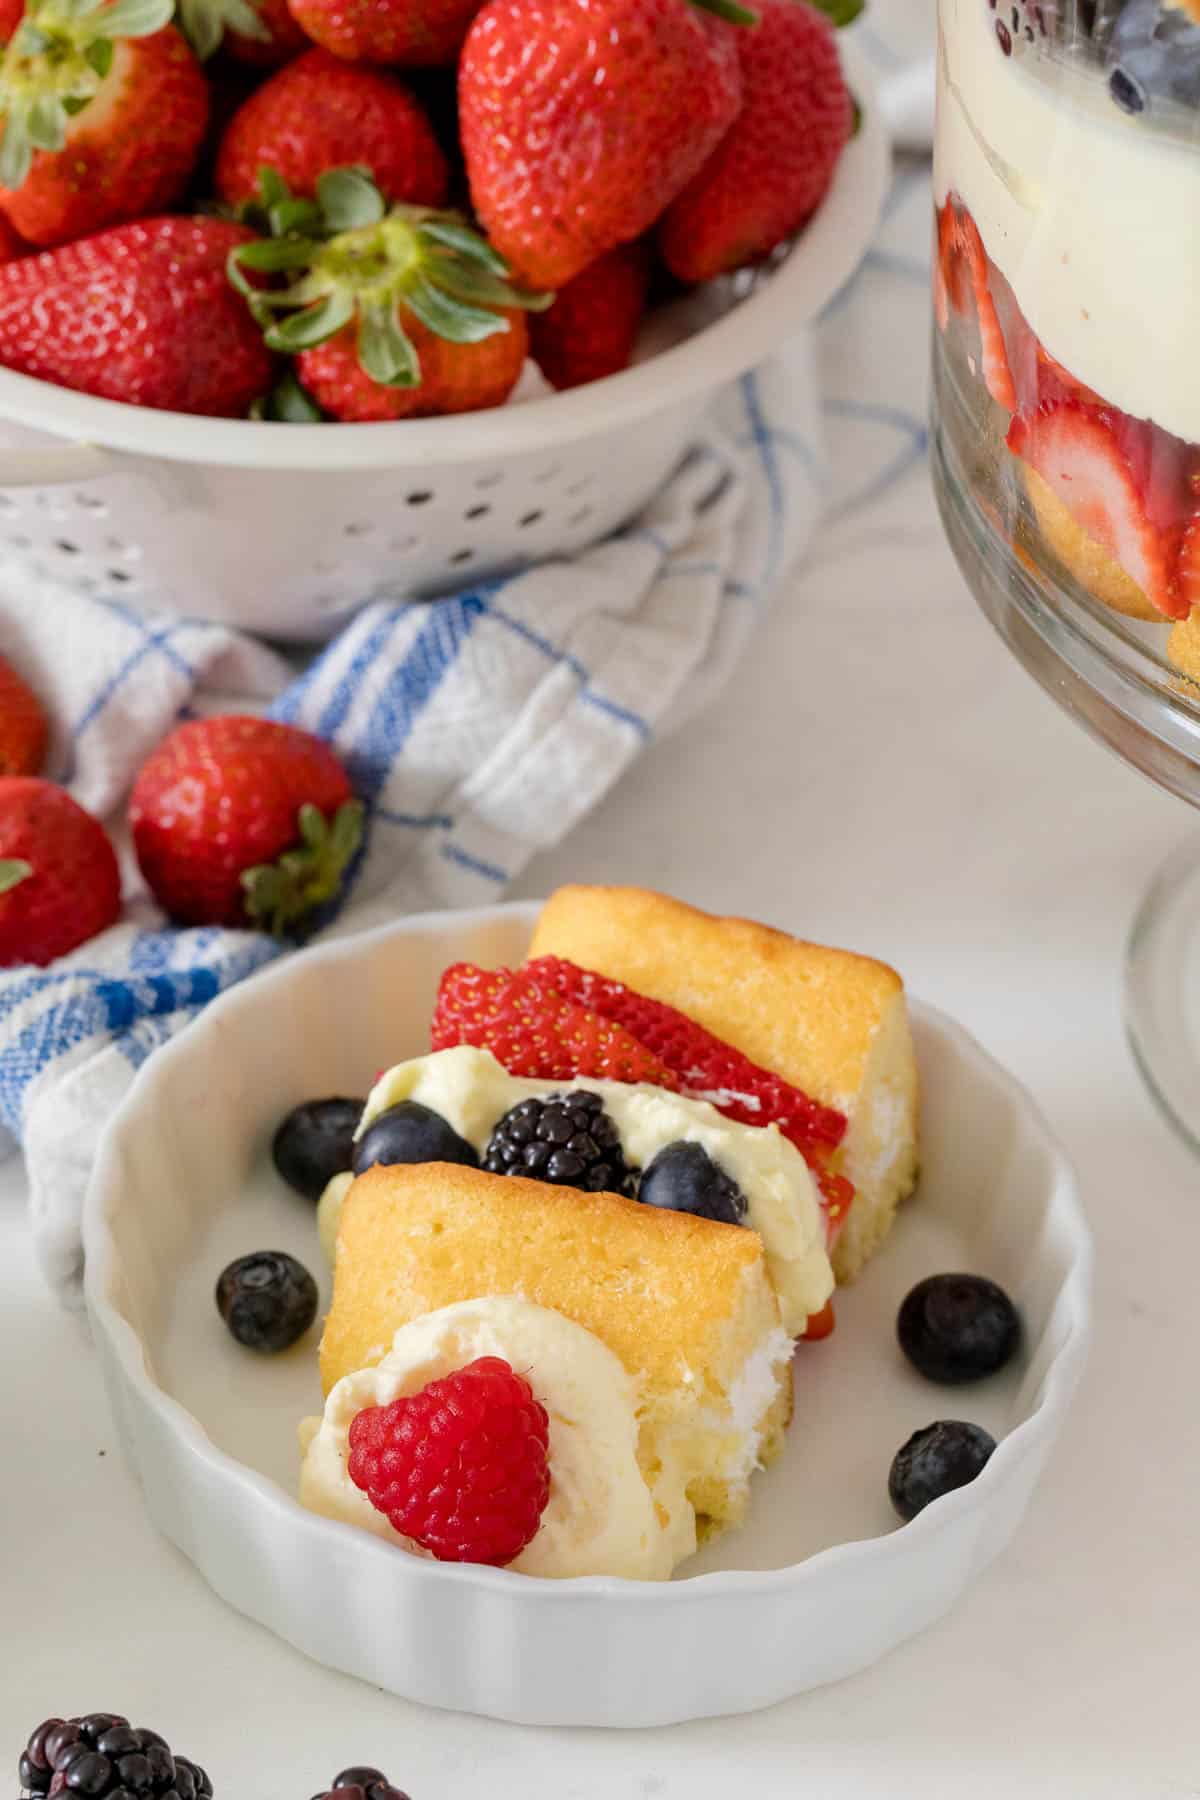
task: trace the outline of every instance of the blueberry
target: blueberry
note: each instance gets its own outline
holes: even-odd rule
[[[678,1141],[659,1151],[643,1171],[637,1198],[647,1204],[735,1225],[743,1224],[748,1210],[746,1199],[737,1186],[698,1143]]]
[[[364,1102],[360,1099],[333,1097],[304,1103],[290,1111],[276,1131],[272,1146],[272,1157],[279,1174],[295,1191],[316,1202],[333,1176],[351,1169],[354,1134],[361,1118]]]
[[[911,1520],[929,1503],[977,1478],[997,1446],[988,1431],[967,1421],[938,1421],[914,1433],[896,1454],[891,1467],[888,1486],[892,1505],[903,1520]]]
[[[1008,1295],[995,1283],[981,1276],[954,1273],[931,1276],[918,1283],[902,1302],[896,1322],[899,1344],[913,1366],[930,1380],[948,1385],[961,1384],[993,1374],[1009,1362],[1021,1338],[1019,1317]]]
[[[473,1147],[453,1130],[446,1120],[430,1108],[411,1100],[403,1100],[377,1115],[354,1147],[352,1166],[356,1175],[376,1164],[390,1165],[438,1162],[479,1166],[479,1158]]]
[[[279,1251],[261,1251],[236,1259],[221,1273],[216,1290],[216,1304],[232,1335],[247,1348],[263,1352],[277,1352],[289,1348],[309,1330],[318,1310],[318,1290],[312,1275],[294,1257]]]

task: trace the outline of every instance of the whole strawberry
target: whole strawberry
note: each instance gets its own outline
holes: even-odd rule
[[[388,208],[380,192],[361,170],[340,168],[318,178],[316,202],[296,201],[272,170],[263,171],[259,206],[284,229],[278,238],[255,241],[233,252],[229,272],[265,329],[265,342],[274,351],[296,354],[296,371],[311,400],[337,420],[367,422],[481,409],[501,404],[519,379],[528,343],[523,311],[548,304],[548,297],[523,292],[508,283],[506,266],[485,241],[456,215],[403,205]],[[251,280],[277,269],[293,277],[287,286],[262,289]]]
[[[641,235],[701,168],[736,118],[743,92],[735,29],[686,0],[489,0],[472,25],[462,52],[459,75],[460,124],[473,205],[491,241],[518,277],[534,287],[559,288],[605,251]],[[704,0],[729,18],[753,19],[727,0]]]
[[[453,66],[481,0],[288,0],[293,14],[311,40],[346,60],[428,67]]]
[[[48,722],[37,696],[7,660],[0,655],[0,777],[36,775],[42,768],[48,740]]]
[[[273,364],[245,302],[230,286],[225,272],[228,255],[252,236],[244,227],[216,219],[162,218],[127,224],[76,243],[0,266],[0,365],[92,395],[143,406],[197,414],[240,416],[271,386]]]
[[[559,290],[550,309],[530,319],[530,350],[545,378],[557,389],[566,389],[611,375],[627,367],[634,351],[638,329],[645,310],[649,275],[649,257],[644,244],[622,245],[599,258]]]
[[[756,29],[736,33],[744,90],[743,110],[706,163],[669,207],[659,227],[659,249],[669,269],[683,281],[700,282],[760,260],[802,226],[822,202],[853,126],[853,104],[842,73],[834,26],[820,11],[801,0],[754,0],[761,19]]]
[[[0,206],[23,239],[42,247],[66,243],[115,223],[161,211],[179,198],[200,152],[208,117],[208,91],[202,70],[184,38],[169,23],[173,0],[30,0],[23,19],[0,61]]]
[[[78,947],[114,923],[120,912],[120,880],[115,853],[101,825],[56,784],[34,778],[0,777],[0,968],[24,964],[44,966]]]
[[[238,205],[255,199],[263,167],[273,169],[296,196],[313,197],[318,178],[328,170],[352,164],[367,169],[387,200],[435,207],[444,201],[449,181],[446,161],[423,111],[398,79],[382,72],[348,65],[316,48],[269,79],[242,104],[224,132],[217,157],[216,184],[219,195],[227,204]]]
[[[184,723],[145,762],[134,784],[129,813],[134,848],[144,877],[163,909],[179,924],[259,925],[281,934],[301,924],[308,914],[334,897],[360,840],[362,808],[354,799],[347,774],[327,743],[295,727],[251,716],[225,715]]]

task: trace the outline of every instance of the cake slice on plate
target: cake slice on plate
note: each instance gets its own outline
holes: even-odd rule
[[[762,1242],[754,1231],[604,1193],[590,1193],[457,1164],[372,1166],[354,1181],[342,1207],[337,1240],[333,1302],[321,1345],[321,1377],[327,1394],[341,1378],[382,1361],[401,1326],[457,1302],[512,1295],[566,1316],[605,1344],[634,1379],[638,1399],[638,1460],[649,1485],[682,1495],[695,1514],[699,1538],[740,1522],[748,1502],[751,1473],[776,1456],[791,1412],[791,1344],[767,1270]]]
[[[751,921],[712,916],[671,898],[637,888],[574,886],[560,888],[545,905],[535,930],[529,958],[560,958],[678,1010],[755,1063],[847,1117],[847,1129],[834,1159],[856,1192],[831,1254],[839,1280],[852,1280],[887,1235],[899,1202],[911,1192],[917,1175],[917,1075],[903,982],[888,965],[847,951],[812,944]]]

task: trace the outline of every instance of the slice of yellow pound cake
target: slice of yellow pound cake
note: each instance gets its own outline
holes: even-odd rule
[[[606,1344],[633,1378],[637,1396],[638,1460],[648,1485],[664,1504],[688,1509],[687,1531],[700,1537],[740,1522],[748,1502],[751,1473],[776,1455],[791,1413],[791,1339],[783,1327],[761,1240],[754,1231],[604,1193],[591,1193],[453,1164],[374,1166],[355,1179],[342,1206],[337,1237],[333,1301],[321,1344],[321,1377],[326,1394],[344,1377],[382,1362],[401,1327],[450,1305],[495,1296],[515,1296],[563,1315]]]
[[[838,1280],[851,1281],[887,1235],[899,1203],[912,1191],[917,1175],[918,1081],[903,981],[896,971],[881,962],[847,951],[813,944],[753,921],[713,916],[667,896],[636,888],[571,885],[554,892],[539,917],[528,956],[561,958],[677,1009],[754,1062],[846,1116],[849,1124],[836,1158],[857,1193],[831,1255]]]

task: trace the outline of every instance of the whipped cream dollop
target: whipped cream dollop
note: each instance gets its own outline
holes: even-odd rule
[[[655,1468],[651,1484],[638,1464],[638,1403],[635,1382],[615,1354],[590,1331],[555,1311],[514,1296],[494,1296],[454,1304],[419,1317],[397,1330],[391,1350],[378,1365],[342,1378],[327,1396],[323,1417],[302,1423],[300,1501],[315,1513],[362,1528],[409,1551],[426,1554],[400,1534],[353,1483],[348,1470],[348,1435],[353,1418],[365,1407],[390,1404],[484,1355],[501,1357],[523,1376],[548,1413],[550,1493],[536,1536],[509,1567],[526,1574],[558,1578],[595,1574],[663,1581],[696,1546],[694,1513],[670,1467]]]
[[[1200,442],[1200,356],[1196,348],[1195,297],[1200,287],[1200,238],[1192,225],[1200,202],[1200,141],[1177,142],[1124,113],[1111,101],[1102,74],[1042,61],[1019,43],[1007,59],[995,41],[995,15],[982,0],[941,0],[934,192],[939,204],[954,190],[972,214],[988,253],[1011,285],[1026,319],[1046,349],[1081,381],[1134,418],[1148,418],[1189,442]]]
[[[439,1114],[482,1155],[497,1121],[520,1100],[581,1089],[598,1094],[617,1129],[628,1164],[643,1169],[660,1149],[680,1141],[696,1142],[737,1185],[748,1202],[747,1224],[761,1236],[785,1326],[793,1337],[803,1333],[807,1318],[822,1308],[834,1290],[834,1277],[826,1249],[824,1221],[815,1184],[802,1155],[775,1125],[749,1126],[726,1118],[713,1105],[646,1084],[627,1084],[581,1077],[558,1083],[511,1076],[488,1050],[462,1045],[398,1064],[380,1077],[367,1099],[358,1135],[384,1110],[409,1098]],[[335,1240],[338,1212],[349,1183],[336,1177],[321,1202],[322,1242]]]

